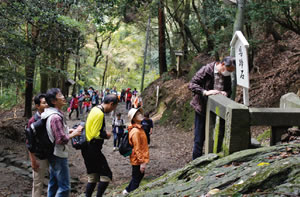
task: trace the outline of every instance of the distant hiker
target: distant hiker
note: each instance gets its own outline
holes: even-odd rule
[[[88,113],[90,109],[91,105],[91,98],[89,93],[85,93],[84,99],[83,102],[83,108],[86,114],[87,113]]]
[[[189,84],[189,89],[195,94],[190,104],[195,110],[195,126],[194,135],[193,160],[201,156],[202,156],[202,151],[205,138],[205,118],[207,98],[210,95],[221,94],[228,97],[231,95],[231,79],[230,75],[235,69],[235,60],[233,57],[227,56],[220,62],[213,62],[201,67],[199,71],[195,75],[192,79]]]
[[[132,89],[128,88],[126,91],[126,97],[125,95],[126,99],[125,97],[126,103],[126,109],[129,110],[131,109],[131,104],[132,94],[130,90]]]
[[[124,132],[125,124],[124,125],[124,121],[125,120],[121,119],[121,113],[118,113],[116,117],[117,118],[113,118],[112,125],[114,138],[113,143],[114,147],[113,150],[117,150],[119,146],[120,140]]]
[[[118,93],[115,86],[114,88],[113,86],[113,88],[110,93],[113,94],[117,95]]]
[[[97,105],[99,105],[99,99],[98,94],[94,91],[92,94],[91,100],[92,106],[93,107]]]
[[[123,192],[124,196],[125,195],[134,190],[138,188],[143,178],[145,173],[146,165],[149,161],[149,152],[146,134],[142,128],[141,121],[142,123],[143,118],[142,109],[138,109],[132,108],[128,113],[128,118],[131,123],[128,127],[129,135],[129,142],[133,147],[132,153],[130,156],[130,162],[132,166],[132,178],[129,184]]]
[[[71,116],[74,110],[76,110],[76,118],[79,119],[79,110],[78,112],[79,102],[78,97],[76,97],[76,94],[73,94],[72,97],[70,104],[71,111],[70,111],[69,115],[69,119],[71,119]]]
[[[83,91],[84,90],[80,90],[78,98],[79,104],[79,111],[81,115],[83,111],[83,103],[85,95]]]
[[[144,118],[142,122],[141,121],[142,127],[144,130],[146,134],[147,138],[148,144],[150,144],[150,135],[152,135],[153,131],[153,123],[152,119],[149,118],[149,113],[145,113],[144,116]]]
[[[46,174],[48,172],[49,166],[48,160],[44,158],[39,158],[38,153],[37,156],[33,153],[29,152],[29,156],[31,161],[32,171],[33,182],[32,189],[32,197],[39,197],[42,195],[42,191]],[[48,106],[45,99],[45,94],[38,94],[38,95],[34,97],[34,101],[37,111],[34,116],[33,116],[29,119],[27,127],[30,127],[31,124],[40,119],[41,119],[41,115]]]
[[[143,106],[142,97],[138,94],[136,94],[136,95],[133,102],[133,107],[135,108],[139,108]]]
[[[136,96],[135,94],[132,94],[131,101],[131,108],[135,108],[134,105],[134,103]]]
[[[108,113],[112,111],[116,108],[118,104],[118,100],[116,95],[109,94],[105,98],[102,104],[92,108],[87,118],[86,127],[86,137],[88,142],[87,146],[81,149],[87,171],[88,177],[88,182],[86,188],[86,196],[91,197],[98,181],[98,187],[97,196],[102,196],[104,193],[109,183],[112,179],[112,173],[110,169],[106,159],[101,150],[105,139],[109,139],[111,137],[111,133],[106,132],[105,122],[105,118],[104,113]]]
[[[120,102],[125,102],[125,97],[126,91],[123,89],[122,89],[120,97]]]
[[[52,88],[47,91],[46,96],[46,100],[49,107],[45,109],[41,116],[42,120],[47,118],[46,126],[49,138],[54,144],[54,150],[53,155],[48,158],[49,163],[50,167],[50,171],[48,187],[48,197],[53,197],[57,196],[64,197],[68,197],[70,192],[70,178],[68,160],[68,148],[67,144],[70,139],[81,134],[82,127],[80,126],[75,129],[68,129],[65,118],[63,114],[62,109],[67,103],[59,88]]]
[[[135,87],[134,90],[133,89],[132,93],[135,97],[138,93],[138,92]]]
[[[92,87],[88,87],[90,88],[86,91],[89,93],[89,94],[91,98],[94,91],[94,88]]]

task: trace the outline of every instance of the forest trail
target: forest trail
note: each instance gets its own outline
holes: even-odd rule
[[[172,170],[177,169],[184,166],[187,162],[191,160],[193,141],[193,137],[192,133],[175,131],[173,127],[162,127],[154,123],[153,135],[151,135],[150,154],[150,162],[146,169],[145,179],[152,179],[162,175],[166,172]],[[129,157],[124,157],[117,151],[113,151],[113,135],[109,140],[105,140],[102,151],[106,158],[113,173],[113,181],[110,185],[110,188],[121,185],[128,182],[131,178],[131,167]],[[87,183],[87,178],[84,163],[80,151],[70,148],[70,157],[69,162],[72,163],[70,169],[72,175],[79,177],[80,182]],[[126,125],[129,123],[127,113],[128,115],[128,110],[126,110],[124,103],[119,103],[115,113],[121,113]],[[105,118],[106,122],[106,130],[111,131],[112,129],[111,125],[112,121],[111,114],[106,114]],[[71,126],[79,122],[78,120],[68,120],[67,122],[69,126]],[[85,183],[81,189],[84,192]],[[73,112],[72,117],[75,119],[75,115]],[[86,117],[81,117],[82,120]]]
[[[183,167],[187,162],[191,161],[193,141],[193,133],[180,131],[175,129],[175,126],[169,125],[165,127],[160,126],[154,122],[154,128],[150,146],[150,162],[146,169],[145,180],[153,179],[163,174],[168,171],[177,169]],[[31,193],[31,173],[30,162],[24,142],[17,142],[10,139],[1,139],[0,160],[0,197],[15,197],[20,196],[29,197]],[[113,174],[113,181],[110,185],[108,190],[116,188],[116,187],[129,182],[131,178],[131,167],[129,157],[124,157],[120,155],[118,151],[113,151],[113,137],[105,141],[102,151],[106,157]],[[87,179],[85,166],[80,150],[76,150],[71,147],[71,143],[69,141],[69,162],[71,178],[72,191],[71,196],[75,197],[84,192]],[[127,116],[128,110],[125,109],[125,103],[120,103],[117,108],[117,112],[122,113],[122,117],[127,125],[128,124],[128,120]],[[105,115],[107,131],[111,131],[111,125],[112,119],[110,114]],[[70,127],[79,122],[79,120],[75,120],[76,113],[72,113],[73,120],[67,120],[67,122]],[[83,121],[87,116],[82,116]],[[69,114],[65,113],[66,117]],[[46,192],[46,186],[44,190]]]

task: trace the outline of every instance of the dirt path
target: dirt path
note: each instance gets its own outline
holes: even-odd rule
[[[176,169],[181,167],[191,160],[193,140],[193,136],[191,132],[182,132],[177,131],[173,128],[160,127],[154,123],[153,135],[151,136],[150,153],[150,162],[146,170],[145,179],[153,179],[163,174],[168,171]],[[112,188],[128,182],[131,177],[131,168],[129,158],[121,156],[118,151],[113,151],[113,138],[105,141],[105,142],[102,150],[108,161],[110,167],[113,173],[113,181],[110,185]],[[80,151],[76,151],[75,149],[71,149],[70,158],[70,163],[72,163],[71,174],[78,176],[81,182],[86,182],[87,179],[85,171],[85,167],[83,161]],[[121,113],[126,124],[128,124],[128,120],[127,116],[128,110],[125,109],[125,104],[120,103],[117,109],[117,112]],[[111,125],[112,119],[109,113],[105,118],[106,118],[107,131],[111,131]],[[68,121],[69,127],[79,121]],[[83,185],[80,190],[84,191]]]
[[[150,155],[150,162],[147,167],[145,177],[145,179],[153,179],[163,174],[168,171],[176,169],[181,167],[191,160],[193,139],[193,134],[190,132],[177,131],[174,127],[161,127],[154,123],[153,135],[151,136]],[[0,184],[0,197],[7,197],[31,196],[31,170],[26,148],[24,144],[24,140],[14,140],[14,138],[7,138],[3,133],[9,131],[1,131],[0,127]],[[131,168],[129,158],[125,158],[120,155],[118,151],[113,151],[113,138],[105,141],[103,148],[103,152],[107,159],[113,173],[113,181],[110,185],[111,189],[129,182],[131,178]],[[72,196],[76,197],[80,194],[84,192],[85,185],[87,181],[86,172],[82,156],[80,151],[73,149],[69,142],[69,159],[71,176],[72,190]],[[116,111],[122,113],[122,118],[128,123],[127,115],[128,111],[125,109],[125,105],[120,103]],[[111,131],[111,124],[112,120],[109,113],[106,117],[107,130]],[[79,122],[79,120],[68,120],[67,122],[69,126],[71,126]],[[20,129],[18,136],[22,136],[23,129]],[[75,113],[73,113],[73,117],[75,118]]]

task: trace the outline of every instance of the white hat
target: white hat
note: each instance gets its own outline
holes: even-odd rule
[[[141,108],[131,108],[128,113],[128,117],[130,122],[132,122],[132,120],[137,112],[140,111],[142,113],[143,113],[143,109]]]

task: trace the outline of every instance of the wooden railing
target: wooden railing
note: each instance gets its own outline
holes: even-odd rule
[[[280,108],[249,108],[244,105],[235,102],[222,95],[217,95],[209,96],[207,104],[206,119],[206,125],[205,154],[222,152],[224,155],[228,155],[234,152],[247,149],[250,147],[250,127],[262,125],[271,126],[270,145],[274,145],[281,140],[281,136],[285,133],[288,128],[294,126],[300,126],[300,98],[293,93],[289,93],[281,97]]]

